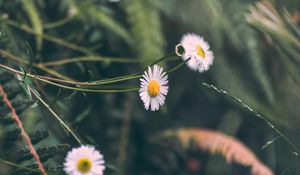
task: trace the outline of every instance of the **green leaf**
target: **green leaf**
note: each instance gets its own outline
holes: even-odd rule
[[[33,29],[37,35],[36,36],[36,48],[38,52],[41,51],[42,47],[42,43],[43,27],[42,21],[40,18],[40,16],[34,2],[34,0],[21,0],[23,8],[27,15],[30,21],[33,28]]]

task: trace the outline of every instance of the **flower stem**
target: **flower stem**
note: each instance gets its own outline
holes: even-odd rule
[[[190,58],[186,60],[178,64],[178,65],[167,71],[168,74],[169,72],[169,74],[175,71],[181,67],[187,62],[191,59]]]
[[[139,59],[123,58],[113,58],[101,56],[96,56],[92,55],[94,56],[89,56],[77,57],[71,58],[61,59],[57,61],[52,61],[39,64],[37,65],[41,65],[46,67],[55,66],[62,66],[62,65],[74,63],[79,62],[101,62],[99,61],[108,62],[126,63],[139,63],[143,61],[144,60]]]
[[[26,76],[43,82],[49,84],[62,88],[67,89],[86,92],[110,93],[125,92],[136,91],[140,88],[138,87],[131,88],[125,89],[101,89],[83,88],[79,87],[82,86],[94,86],[99,85],[110,84],[128,80],[135,79],[142,77],[143,76],[139,73],[133,74],[102,80],[95,81],[91,82],[80,82],[69,80],[69,81],[61,79],[54,78],[36,75],[19,71],[7,66],[0,64],[0,67],[20,75]],[[171,53],[159,59],[150,65],[150,66],[155,64],[167,58],[175,55],[175,53]],[[174,71],[183,65],[186,62],[183,62],[178,65],[169,71],[170,73]],[[64,85],[55,82],[67,83],[68,84],[76,85],[76,87]]]

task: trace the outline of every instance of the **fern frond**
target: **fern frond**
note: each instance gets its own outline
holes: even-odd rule
[[[32,155],[36,161],[38,165],[38,166],[41,171],[43,175],[47,175],[47,174],[42,163],[41,164],[40,158],[32,144],[31,140],[24,128],[22,122],[19,117],[16,110],[13,106],[11,101],[9,100],[5,90],[4,89],[2,85],[0,85],[0,94],[2,97],[2,99],[5,104],[10,111],[11,115],[19,129],[21,130],[21,134],[23,139],[27,145],[30,150],[30,151]]]
[[[0,92],[1,96],[0,105],[0,112],[2,116],[0,120],[1,127],[4,132],[0,134],[0,139],[5,142],[0,142],[2,147],[2,151],[6,154],[3,155],[9,154],[12,160],[16,160],[20,163],[15,170],[11,171],[11,174],[45,174],[49,173],[53,174],[58,173],[62,173],[61,168],[52,165],[52,166],[45,165],[40,162],[45,161],[56,156],[65,155],[68,150],[70,149],[70,145],[64,144],[56,145],[48,147],[42,147],[38,144],[49,136],[49,131],[45,130],[36,130],[32,132],[27,134],[24,128],[20,119],[20,115],[32,105],[34,101],[30,98],[27,98],[24,94],[24,92],[20,86],[20,82],[11,74],[0,71]],[[20,146],[20,144],[18,144],[20,139],[25,140],[27,146],[19,151],[14,150]],[[37,163],[36,164],[28,165],[28,161],[32,162],[32,159],[35,159]],[[30,169],[37,170],[35,169],[38,168],[42,171],[31,171]],[[23,168],[25,166],[29,169]],[[42,164],[43,168],[40,168]]]
[[[37,153],[39,154],[41,161],[45,162],[47,160],[52,157],[56,155],[65,155],[70,149],[71,148],[70,145],[66,144],[60,144],[62,145],[57,145],[49,147],[41,147],[37,149]],[[25,160],[29,160],[33,158],[29,150],[27,149],[23,149],[19,151],[17,151],[16,155],[18,155],[18,162],[21,162]]]
[[[14,128],[16,129],[9,130],[4,132],[4,136],[3,140],[7,142],[14,142],[21,138],[21,130],[18,128]],[[49,136],[49,132],[44,130],[38,130],[31,133],[29,133],[29,136],[33,145],[37,144],[38,143]]]

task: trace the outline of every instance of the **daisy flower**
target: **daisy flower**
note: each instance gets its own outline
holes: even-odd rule
[[[69,151],[65,159],[64,167],[64,171],[69,175],[103,175],[103,171],[105,170],[104,160],[103,159],[103,155],[93,147],[91,146],[80,146],[82,147],[71,149],[73,150]]]
[[[144,106],[146,110],[151,109],[151,111],[155,111],[159,109],[160,106],[164,104],[165,98],[168,92],[168,77],[164,71],[163,73],[163,68],[157,65],[154,65],[153,68],[148,67],[148,70],[145,71],[143,76],[144,77],[140,79],[140,83],[141,81],[139,93],[140,91],[140,96],[144,104]]]
[[[180,44],[184,49],[184,53],[178,56],[182,56],[182,57],[184,61],[188,60],[187,63],[188,67],[193,70],[201,72],[207,71],[212,64],[213,62],[214,57],[209,45],[203,38],[198,35],[193,33],[183,35]],[[176,54],[178,51],[178,45],[176,48]]]

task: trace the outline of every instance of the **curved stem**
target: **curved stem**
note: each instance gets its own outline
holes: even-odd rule
[[[272,129],[281,137],[293,148],[297,156],[299,156],[300,154],[300,150],[278,129],[270,122],[264,117],[256,111],[250,107],[250,106],[246,104],[240,99],[229,94],[225,91],[221,89],[219,89],[213,85],[212,84],[202,83],[201,85],[205,87],[213,90],[220,94],[221,94],[228,97],[233,100],[240,104],[241,106],[253,114],[257,117],[261,119],[267,123],[271,128]]]
[[[102,80],[99,80],[91,82],[80,82],[72,79],[61,74],[46,67],[45,68],[45,64],[33,64],[33,66],[59,78],[47,77],[46,76],[34,75],[34,76],[47,80],[74,85],[91,86],[107,84],[119,82],[132,79],[140,78],[144,70],[148,69],[144,67],[143,71],[134,74],[130,74],[128,75],[111,78],[106,79]],[[28,65],[29,63],[15,56],[10,53],[0,49],[0,54],[1,54],[7,58],[13,60],[22,64]],[[170,58],[176,55],[174,52],[170,53],[163,57],[150,64],[149,66],[151,66],[160,62],[164,60],[165,59]],[[49,64],[55,66],[57,63],[53,64]],[[52,62],[47,62],[50,63]],[[3,64],[2,67],[4,66]]]
[[[59,87],[66,89],[87,92],[110,93],[123,92],[138,91],[139,87],[124,89],[98,89],[84,88],[78,87],[82,85],[87,86],[91,86],[109,84],[123,81],[133,79],[141,78],[143,76],[140,74],[131,74],[126,76],[122,76],[104,80],[101,80],[93,82],[80,82],[68,81],[60,79],[56,79],[54,78],[35,75],[29,73],[25,73],[14,69],[10,67],[0,64],[0,67],[20,75],[27,76],[40,81]],[[186,62],[183,62],[178,65],[169,71],[167,72],[172,72],[176,70],[184,64]],[[161,58],[150,65],[152,65],[161,61],[167,58],[171,55],[173,55],[174,54],[170,54],[166,56]],[[65,85],[54,82],[52,81],[54,81],[76,85],[76,87],[70,86]]]
[[[68,16],[62,19],[56,20],[58,21],[51,22],[44,24],[43,28],[46,29],[50,29],[54,28],[59,27],[73,20],[75,16],[74,15],[72,16]]]
[[[76,87],[73,87],[60,84],[44,79],[39,76],[25,73],[14,69],[1,64],[0,63],[0,67],[1,67],[5,69],[20,75],[27,76],[34,79],[59,87],[66,89],[74,90],[78,91],[89,92],[109,93],[123,92],[136,91],[140,88],[136,87],[138,88],[122,89],[121,90],[115,89],[92,89]]]
[[[63,79],[71,81],[75,81],[73,79],[62,74],[58,72],[47,68],[41,65],[40,65],[33,63],[32,66],[41,70],[49,74],[57,77]],[[29,65],[29,62],[17,57],[17,56],[14,55],[7,51],[0,49],[0,53],[4,58],[9,59],[21,64],[25,65]]]
[[[167,58],[172,57],[177,55],[175,54],[177,53],[174,52],[170,53],[163,57],[157,60],[149,65],[150,67],[162,61]],[[145,71],[147,68],[144,68]]]
[[[182,62],[173,68],[167,71],[167,73],[171,73],[175,71],[181,67],[187,62],[191,59],[190,58]]]
[[[100,56],[88,56],[86,57],[76,57],[68,59],[63,59],[56,61],[52,61],[39,64],[37,65],[41,65],[46,67],[53,66],[59,66],[63,65],[68,64],[79,62],[97,62],[101,61],[110,62],[127,63],[139,63],[144,61],[140,59],[121,58],[112,58]]]

